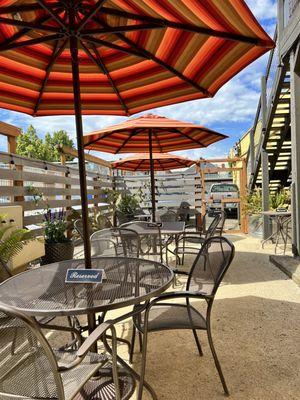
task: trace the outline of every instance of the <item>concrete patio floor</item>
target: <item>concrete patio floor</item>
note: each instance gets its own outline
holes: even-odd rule
[[[236,249],[235,258],[217,294],[212,313],[212,331],[215,345],[231,395],[230,400],[298,400],[300,383],[300,288],[279,269],[269,262],[269,257],[274,251],[274,245],[268,242],[263,250],[259,239],[242,235],[226,236],[235,243]],[[225,398],[219,378],[212,359],[205,332],[198,332],[205,356],[199,357],[191,331],[180,331],[151,332],[149,338],[146,379],[156,391],[159,400],[216,400]],[[131,339],[131,320],[117,325],[118,336]],[[133,368],[139,371],[141,357],[136,346]],[[118,354],[128,361],[128,354],[126,345],[119,345]],[[108,313],[107,318],[111,318],[129,311],[124,308]],[[143,400],[152,399],[145,390]],[[180,284],[184,286],[184,278],[180,278]],[[137,399],[136,393],[131,399]],[[201,307],[200,301],[197,306]]]
[[[269,255],[274,250],[271,244],[262,250],[259,239],[237,235],[228,237],[236,244],[236,256],[217,295],[212,314],[212,326],[214,341],[230,392],[232,400],[299,400],[300,370],[300,288],[281,271],[269,262]],[[149,342],[146,378],[156,391],[159,400],[187,400],[198,399],[215,400],[224,398],[221,385],[210,352],[205,332],[199,332],[204,354],[202,358],[198,356],[192,333],[185,331],[167,331],[160,333],[149,334]],[[118,327],[119,334],[126,338],[130,337],[132,324],[126,322]],[[134,368],[139,369],[140,363],[140,355],[137,351],[134,358]],[[128,360],[126,347],[120,345],[120,354]],[[144,399],[150,399],[146,391]]]

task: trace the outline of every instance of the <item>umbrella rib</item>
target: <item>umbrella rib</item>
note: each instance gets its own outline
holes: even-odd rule
[[[59,49],[59,42],[56,42],[51,58],[47,67],[46,68],[46,74],[42,83],[38,99],[37,100],[34,110],[34,115],[36,114],[39,108],[42,98],[43,95],[52,69],[54,64],[59,56],[61,55],[65,48],[68,42],[68,39],[65,39],[65,40]]]
[[[6,45],[19,39],[23,36],[25,35],[33,29],[30,28],[24,28],[17,32],[12,36],[4,41],[5,42],[0,43],[0,47]],[[53,17],[49,16],[43,16],[43,17],[37,20],[36,22],[40,24],[48,21]]]
[[[89,12],[85,15],[83,19],[80,23],[77,29],[78,33],[79,32],[83,29],[87,22],[89,22],[92,17],[102,8],[104,4],[107,0],[98,0],[98,1],[93,7],[90,12]]]
[[[51,32],[60,33],[60,29],[50,26],[41,25],[35,21],[33,22],[29,22],[16,20],[8,18],[0,17],[0,23],[2,23],[6,25],[16,26],[17,27],[26,28],[45,31]]]
[[[208,97],[212,97],[212,94],[206,89],[202,87],[192,80],[174,68],[158,58],[150,52],[140,47],[134,42],[123,35],[117,32],[116,36],[124,42],[133,48],[137,55],[143,58],[149,59],[155,62],[182,80],[189,84],[197,90],[201,92]],[[103,21],[97,18],[93,18],[93,20],[102,25],[106,27],[111,27]],[[108,44],[106,41],[106,45],[112,45],[110,43]],[[132,49],[129,50],[132,52]],[[116,46],[115,44],[112,46]]]
[[[33,3],[31,4],[26,4],[20,5],[8,6],[0,7],[0,14],[7,14],[21,12],[31,11],[40,10],[44,8],[39,4],[37,3]],[[61,2],[57,2],[57,3],[50,4],[52,8],[61,6]]]
[[[81,35],[101,34],[114,33],[112,34],[124,32],[138,31],[156,29],[164,29],[168,28],[164,25],[160,24],[139,24],[137,25],[128,25],[113,27],[102,28],[94,29],[90,29],[82,31]]]
[[[126,48],[100,39],[92,37],[93,36],[85,36],[83,39],[88,42],[101,45],[105,47],[106,47],[120,51],[130,55],[134,55],[140,57],[145,58],[139,51],[135,51],[130,48]]]
[[[67,27],[64,22],[49,6],[49,5],[46,4],[44,0],[37,0],[37,1],[44,10],[48,12],[55,21],[65,30],[67,30]]]
[[[205,144],[200,141],[188,135],[183,132],[178,130],[179,129],[173,129],[174,132],[181,135],[194,142],[203,147],[207,147]]]
[[[118,149],[116,152],[116,154],[120,152],[125,146],[129,141],[130,139],[142,131],[142,129],[134,129],[132,133],[129,135]]]
[[[169,65],[162,60],[158,58],[150,52],[145,49],[141,48],[137,45],[131,40],[121,34],[117,34],[118,37],[122,40],[129,45],[131,45],[135,50],[140,52],[144,57],[145,58],[150,59],[166,69],[180,79],[184,81],[189,84],[197,90],[201,92],[208,97],[212,97],[212,94],[206,89],[199,85],[191,79],[187,77],[179,71],[170,65]]]
[[[142,158],[136,168],[134,168],[134,171],[138,171],[139,168],[142,164],[144,160]]]
[[[156,131],[154,128],[153,132],[159,148],[161,150],[159,151],[163,153],[163,150],[158,138],[158,136]]]
[[[147,22],[151,22],[155,24],[160,24],[167,28],[171,28],[184,30],[193,33],[198,33],[230,40],[242,42],[249,43],[257,45],[265,45],[263,40],[257,38],[249,37],[244,35],[227,32],[218,31],[213,29],[200,27],[187,24],[184,24],[152,17],[139,15],[121,10],[114,9],[106,7],[103,7],[101,11],[106,14],[125,17],[125,18]]]
[[[8,44],[2,45],[1,43],[0,47],[0,51],[4,51],[16,48],[42,43],[50,41],[62,39],[61,38],[65,36],[61,34],[52,34],[54,35],[43,36],[43,37],[27,40],[20,42],[15,42]]]
[[[166,170],[166,169],[161,162],[160,159],[157,159],[158,162],[162,169],[162,170]]]
[[[104,63],[95,45],[93,43],[92,46],[93,50],[96,56],[96,59],[94,56],[81,40],[80,42],[84,50],[89,57],[99,68],[102,72],[106,76],[110,83],[120,102],[125,111],[126,115],[129,115],[129,111],[117,87],[111,76]]]

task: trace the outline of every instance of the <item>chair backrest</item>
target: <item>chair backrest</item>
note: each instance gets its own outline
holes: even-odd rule
[[[180,220],[186,222],[188,222],[190,218],[190,204],[187,202],[182,201],[177,211],[177,215]]]
[[[57,371],[57,361],[49,344],[40,330],[36,322],[22,314],[6,307],[0,303],[0,398],[10,399],[19,397],[29,399],[55,399],[64,400],[65,398],[61,378]]]
[[[94,231],[100,230],[113,227],[113,225],[111,221],[107,216],[102,214],[97,214],[93,222],[93,227]]]
[[[225,274],[233,259],[235,251],[234,246],[226,237],[216,236],[207,239],[203,244],[196,258],[195,259],[187,281],[187,290],[191,290],[197,292],[202,292],[206,294],[214,296]]]
[[[97,231],[92,234],[90,238],[91,242],[91,248],[92,256],[98,256],[105,255],[118,256],[118,245],[120,244],[119,233],[118,229],[108,228]]]
[[[118,230],[121,238],[124,254],[125,256],[130,257],[139,257],[141,249],[140,238],[138,234],[135,230],[126,228],[119,228]]]
[[[205,237],[206,239],[211,237],[214,236],[215,233],[218,227],[222,217],[220,213],[219,213],[215,215],[212,221],[209,226],[205,232]]]
[[[74,227],[75,229],[83,240],[84,240],[83,226],[83,222],[82,219],[78,219],[74,221]],[[91,225],[89,222],[88,226],[89,232],[89,237],[92,234],[93,230]]]
[[[218,235],[222,236],[223,232],[226,219],[226,212],[222,210],[221,212],[220,210],[220,215],[221,219],[220,217],[219,223],[217,227],[216,232]]]
[[[124,228],[129,229],[136,231],[139,236],[140,240],[140,254],[142,254],[144,259],[145,255],[152,256],[159,256],[161,262],[163,262],[163,246],[161,232],[159,224],[143,221],[132,221],[121,225],[120,228]],[[152,232],[148,234],[147,230],[151,229]]]
[[[173,222],[177,221],[177,214],[175,212],[171,210],[167,210],[165,213],[160,216],[160,220],[163,222]]]

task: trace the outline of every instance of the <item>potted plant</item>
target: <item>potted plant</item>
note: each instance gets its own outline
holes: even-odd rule
[[[47,264],[65,260],[73,259],[74,249],[74,245],[71,239],[67,238],[66,233],[67,226],[67,222],[63,213],[63,212],[56,213],[49,210],[45,215],[45,255],[42,259],[42,264]]]
[[[119,200],[117,203],[117,211],[116,211],[119,224],[123,224],[124,223],[129,222],[134,219],[134,216],[138,209],[139,205],[139,201],[135,195],[129,194],[124,194]]]

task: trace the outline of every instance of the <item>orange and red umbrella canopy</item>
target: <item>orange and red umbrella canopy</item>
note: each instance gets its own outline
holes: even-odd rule
[[[206,147],[220,140],[227,138],[227,136],[200,125],[189,123],[152,114],[148,114],[137,118],[128,119],[127,121],[84,135],[84,144],[87,149],[101,151],[115,154],[120,153],[135,153],[140,152],[144,153],[149,147],[149,132],[151,133],[153,153],[158,152],[164,152],[184,150],[188,149]]]
[[[177,169],[189,167],[193,165],[195,161],[179,156],[173,154],[165,153],[153,153],[153,160],[154,170],[159,171],[168,171],[173,169]],[[151,167],[150,162],[150,153],[141,153],[116,161],[112,163],[113,168],[122,170],[131,171],[150,171]]]
[[[152,108],[200,98],[212,97],[223,84],[250,63],[274,46],[273,42],[261,27],[243,0],[80,0],[2,0],[0,6],[0,107],[39,116],[48,115],[74,114],[72,55],[75,40],[79,50],[79,77],[82,114],[99,114],[128,115]]]

